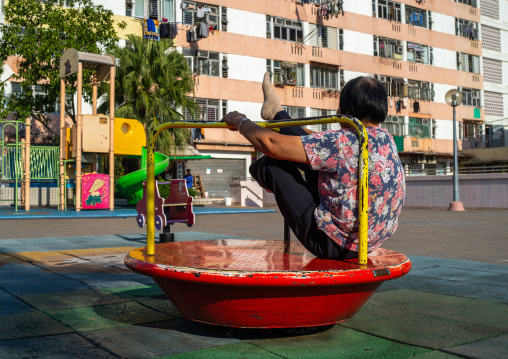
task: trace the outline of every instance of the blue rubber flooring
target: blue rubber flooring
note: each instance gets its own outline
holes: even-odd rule
[[[0,207],[0,220],[5,219],[25,219],[78,218],[133,218],[138,215],[134,207],[118,208],[112,211],[108,210],[83,210],[78,212],[74,210],[60,211],[53,207],[34,207],[28,212],[18,208],[18,212],[15,212],[13,207]],[[233,214],[256,213],[271,213],[276,211],[272,209],[258,208],[232,207],[193,207],[194,215],[219,214]]]

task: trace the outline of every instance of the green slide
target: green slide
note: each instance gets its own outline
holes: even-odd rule
[[[146,169],[147,165],[147,152],[145,147],[143,146],[141,160],[141,169],[128,174],[120,178],[115,182],[115,186],[119,193],[126,198],[129,204],[135,205],[142,198],[143,190],[142,182],[147,179],[147,173]],[[169,164],[169,157],[161,153],[155,152],[155,176],[159,175],[166,169]]]

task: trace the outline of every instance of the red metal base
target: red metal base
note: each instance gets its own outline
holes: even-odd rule
[[[384,281],[403,276],[409,272],[411,263],[406,256],[392,251],[380,249],[370,254],[367,268],[361,268],[354,260],[338,261],[318,259],[308,253],[298,242],[292,242],[288,251],[284,252],[283,241],[249,240],[217,240],[165,243],[156,245],[155,256],[146,256],[146,248],[133,250],[125,258],[125,265],[136,272],[152,277],[185,318],[207,323],[234,327],[253,328],[282,328],[326,325],[343,321],[353,316]]]

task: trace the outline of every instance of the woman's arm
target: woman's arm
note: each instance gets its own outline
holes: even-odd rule
[[[249,120],[243,123],[240,128],[240,134],[244,136],[255,148],[270,157],[278,159],[304,163],[310,163],[302,143],[300,136],[293,136],[283,135],[265,128],[259,126]],[[235,111],[227,114],[222,120],[230,126],[229,130],[237,131],[241,121],[246,116]]]

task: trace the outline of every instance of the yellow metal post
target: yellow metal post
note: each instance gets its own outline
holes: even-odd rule
[[[330,117],[319,117],[308,119],[283,122],[255,122],[259,126],[271,129],[284,127],[301,126],[330,123],[344,122],[352,125],[358,133],[360,145],[358,186],[359,190],[359,245],[358,262],[360,266],[367,267],[368,245],[368,138],[367,130],[357,118],[332,116]],[[146,186],[147,220],[147,256],[154,256],[155,252],[155,229],[154,206],[155,179],[154,172],[154,152],[155,140],[162,131],[171,128],[228,128],[227,124],[220,122],[172,122],[159,125],[150,135],[147,144],[147,181]]]

